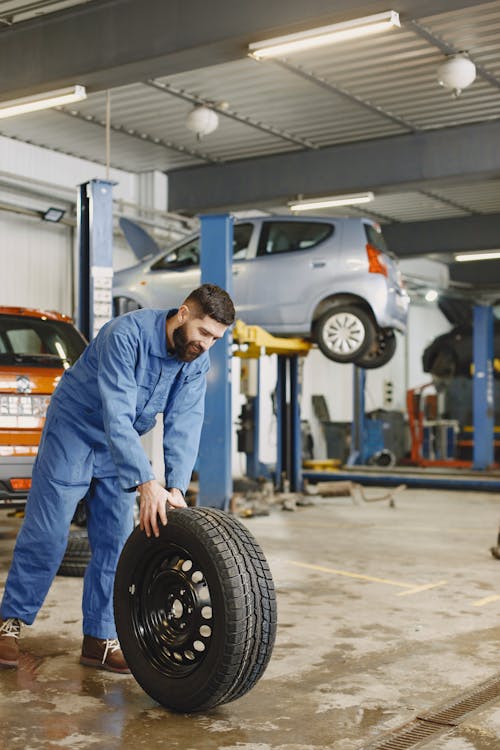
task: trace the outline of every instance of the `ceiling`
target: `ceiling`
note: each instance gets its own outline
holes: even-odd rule
[[[333,209],[337,215],[369,215],[385,224],[390,243],[403,254],[438,253],[450,259],[456,250],[500,247],[500,0],[482,3],[445,0],[429,2],[325,2],[318,0],[272,4],[255,0],[252,6],[221,0],[208,4],[192,0],[165,3],[158,0],[102,0],[85,3],[68,0],[0,0],[0,65],[6,73],[0,85],[0,100],[69,83],[86,84],[90,96],[79,104],[0,121],[0,134],[94,161],[137,172],[159,169],[169,173],[170,209],[193,214],[205,210],[258,208],[272,212],[288,212],[288,200],[372,189],[376,196],[369,205]],[[293,55],[285,59],[258,63],[246,55],[248,43],[279,34],[389,9],[400,11],[402,28]],[[457,98],[437,84],[437,68],[447,55],[465,50],[478,69],[476,81]],[[219,114],[219,128],[199,141],[186,127],[186,118],[194,105],[205,103]],[[111,147],[106,153],[106,103],[109,90]],[[491,282],[491,267],[483,281]]]

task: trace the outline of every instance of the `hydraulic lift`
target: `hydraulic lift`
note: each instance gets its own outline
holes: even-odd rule
[[[303,477],[313,482],[349,479],[367,485],[380,485],[397,486],[403,481],[408,485],[430,488],[465,489],[496,492],[500,491],[500,473],[495,471],[485,474],[483,470],[496,468],[494,464],[493,337],[493,312],[489,305],[475,305],[474,310],[474,337],[473,341],[474,363],[473,388],[473,433],[475,437],[473,444],[473,461],[460,467],[454,459],[444,460],[440,457],[435,460],[422,460],[421,449],[423,442],[423,422],[414,426],[414,440],[413,457],[418,459],[416,468],[394,468],[389,472],[360,464],[366,455],[367,422],[364,412],[364,397],[365,375],[354,367],[354,398],[353,409],[354,415],[352,429],[353,443],[347,467],[344,471],[326,472],[305,471]],[[412,402],[414,420],[423,419],[421,413],[417,414]],[[455,469],[460,468],[460,475]]]

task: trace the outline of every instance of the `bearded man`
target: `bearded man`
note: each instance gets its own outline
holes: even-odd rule
[[[159,535],[158,523],[167,524],[166,506],[185,507],[184,497],[196,459],[203,420],[209,350],[235,320],[234,304],[226,292],[215,285],[205,284],[191,292],[178,309],[166,310],[141,309],[108,321],[74,365],[63,374],[50,403],[34,469],[24,522],[18,535],[0,609],[0,667],[18,667],[21,623],[32,624],[45,598],[66,550],[70,525],[79,501],[85,496],[91,559],[85,574],[82,599],[83,625],[82,664],[124,674],[130,673],[116,638],[113,608],[113,586],[117,562],[125,542],[133,528],[133,511],[137,492],[140,498],[139,524],[147,535]],[[164,423],[165,486],[155,477],[139,437],[152,429],[160,412]]]

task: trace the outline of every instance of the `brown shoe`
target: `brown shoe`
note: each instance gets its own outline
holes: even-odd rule
[[[5,668],[17,668],[19,659],[19,641],[21,626],[20,620],[15,618],[10,618],[4,619],[0,618],[0,667]]]
[[[88,635],[84,635],[80,660],[81,664],[117,673],[126,674],[130,674],[130,670],[125,660],[117,639],[99,639]]]

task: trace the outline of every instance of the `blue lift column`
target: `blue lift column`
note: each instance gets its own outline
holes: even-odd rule
[[[473,356],[474,366],[473,389],[473,416],[474,428],[473,459],[473,468],[482,470],[492,467],[494,460],[494,382],[493,375],[494,337],[493,312],[491,306],[475,305],[474,309],[473,326]]]
[[[301,462],[302,456],[300,410],[300,386],[298,374],[298,355],[278,355],[277,385],[276,389],[277,399],[276,407],[277,411],[277,458],[275,483],[280,490],[285,491],[289,488],[293,492],[299,492],[302,488],[302,475]]]
[[[93,338],[104,323],[112,318],[113,239],[113,201],[112,190],[114,182],[96,179],[80,185],[77,208],[78,214],[77,230],[78,234],[78,282],[77,287],[78,305],[76,315],[77,326],[89,340]]]
[[[366,428],[365,405],[365,397],[366,371],[362,368],[353,365],[353,415],[351,427],[351,447],[349,456],[346,462],[348,466],[362,464],[366,461],[365,450]]]
[[[199,505],[227,510],[232,493],[231,448],[232,437],[231,420],[231,382],[232,336],[228,331],[221,341],[217,342],[210,351],[211,367],[208,375],[204,425],[202,431],[198,461],[199,479]],[[223,288],[232,296],[232,267],[233,219],[229,214],[201,216],[201,283],[213,283]]]

